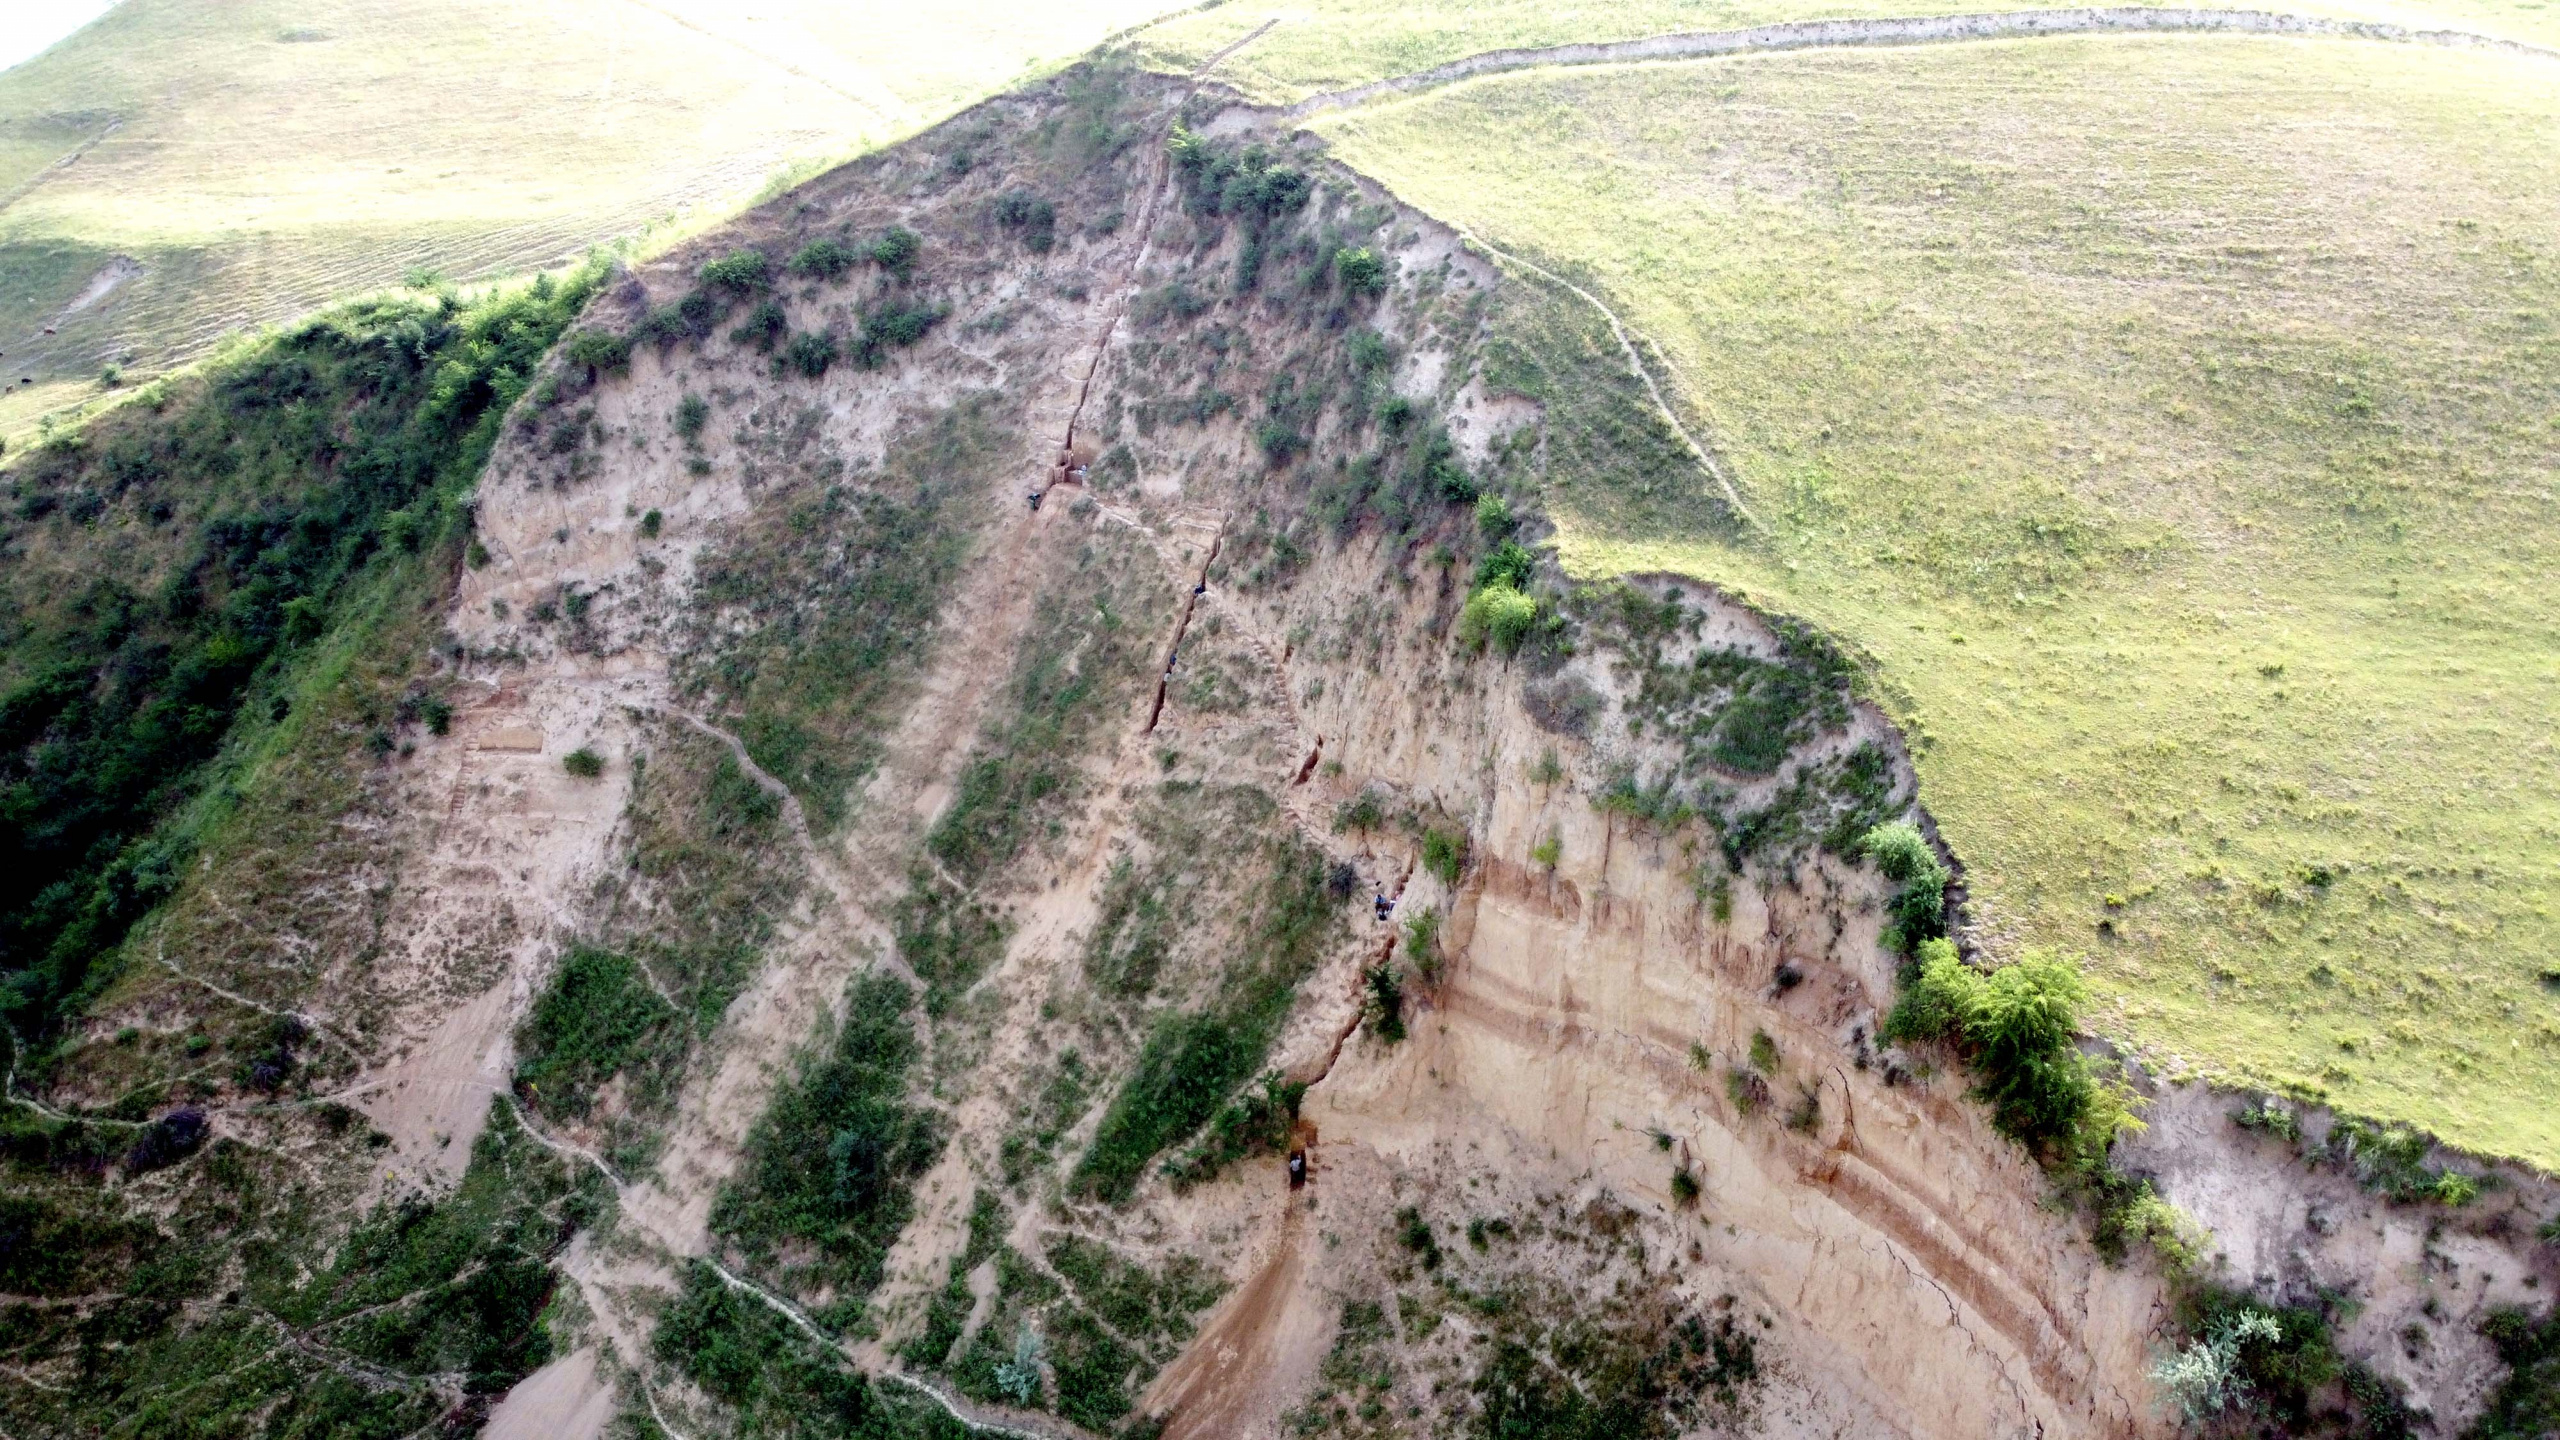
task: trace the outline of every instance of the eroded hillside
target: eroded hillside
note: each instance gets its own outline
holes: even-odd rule
[[[19,1276],[12,1433],[92,1433],[116,1410],[225,1433],[834,1434],[1488,1435],[2157,1435],[2178,1428],[2152,1370],[2245,1291],[2279,1306],[2304,1380],[2289,1430],[2475,1416],[2504,1375],[2480,1321],[2560,1280],[2531,1231],[2555,1199],[2536,1177],[2457,1165],[2469,1203],[2441,1203],[2446,1161],[2283,1108],[2159,1084],[2152,1131],[2118,1144],[2118,1202],[2149,1175],[2217,1239],[2062,1184],[1993,1124],[1946,1046],[1881,1038],[1903,982],[1895,891],[1864,851],[1876,825],[1924,815],[1900,741],[1863,697],[1860,662],[1808,628],[1654,576],[1568,588],[1538,552],[1547,413],[1486,380],[1491,347],[1521,344],[1493,265],[1359,178],[1182,86],[1102,67],[988,103],[919,140],[829,174],[691,249],[609,281],[509,415],[430,611],[437,634],[357,753],[329,864],[301,867],[250,837],[217,851],[141,937],[159,967],[104,993],[42,1077],[52,1112],[104,1114],[131,1095],[117,1036],[223,1034],[217,1061],[284,1044],[274,1078],[202,1065],[130,1149],[13,1160],[45,1181],[12,1237],[112,1213],[127,1270]],[[1648,411],[1596,391],[1572,443],[1659,448]],[[153,1285],[159,1370],[137,1366],[116,1329]],[[154,1226],[189,1230],[193,1270],[147,1278]],[[269,907],[241,915],[230,876],[262,865]]]

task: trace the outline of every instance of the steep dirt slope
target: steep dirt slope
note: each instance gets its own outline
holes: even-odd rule
[[[1479,379],[1497,272],[1441,228],[1324,163],[1154,80],[1083,70],[824,178],[612,290],[522,407],[480,490],[477,551],[446,617],[457,714],[403,772],[383,954],[362,959],[397,1035],[351,1092],[391,1140],[387,1180],[445,1184],[492,1115],[513,1115],[609,1185],[616,1203],[566,1253],[559,1358],[498,1407],[492,1434],[596,1433],[614,1413],[687,1437],[848,1423],[851,1368],[901,1374],[935,1406],[1036,1434],[1525,1433],[1994,1436],[2168,1434],[2147,1371],[2172,1340],[2169,1294],[2144,1252],[2111,1266],[2025,1154],[1993,1131],[1946,1059],[1880,1047],[1897,962],[1879,940],[1886,889],[1854,841],[1919,802],[1897,739],[1856,696],[1856,666],[1816,634],[1657,579],[1567,596],[1531,572],[1543,609],[1516,650],[1467,615],[1471,576],[1528,564],[1544,438],[1540,413]],[[2454,1228],[2340,1182],[2299,1245],[2302,1169],[2226,1122],[2213,1096],[2173,1091],[2139,1157],[2225,1239],[2236,1284],[2368,1287],[2349,1343],[2448,1423],[2467,1418],[2495,1374],[2466,1320],[2560,1278],[2516,1226],[2552,1198],[2523,1175]],[[2421,1310],[2443,1339],[2400,1344]]]

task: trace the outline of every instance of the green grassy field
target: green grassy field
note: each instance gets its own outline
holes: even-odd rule
[[[539,7],[489,0],[252,0],[212,7],[171,0],[132,0],[0,81],[0,433],[22,430],[39,414],[100,395],[107,365],[142,373],[200,354],[226,332],[279,320],[426,268],[461,280],[553,263],[601,240],[682,230],[720,218],[775,180],[910,132],[1164,8],[1164,0],[1071,0],[1034,7],[994,0],[856,11],[811,0],[775,0],[750,15],[711,0],[569,0]],[[141,271],[84,306],[77,303],[117,255]]]
[[[1220,67],[1220,77],[1259,102],[1278,102],[1420,70],[1489,50],[1637,39],[1670,33],[1729,30],[1802,20],[1910,16],[2058,8],[2061,0],[1634,0],[1605,4],[1554,4],[1541,0],[1437,0],[1384,7],[1375,0],[1311,0],[1295,4],[1233,3],[1171,18],[1136,39],[1141,51],[1163,66],[1187,69],[1269,21],[1275,28]],[[2306,0],[2241,4],[2230,7],[2458,30],[2548,47],[2560,45],[2560,5],[2550,0]],[[2128,4],[2184,5],[2188,0],[2117,0]]]
[[[1570,569],[1679,569],[1820,622],[1873,658],[1881,699],[1915,734],[1925,797],[1970,868],[1976,914],[2001,945],[2054,944],[2088,959],[2106,1031],[2223,1072],[2298,1085],[2480,1148],[2560,1164],[2560,645],[2560,211],[2560,65],[2367,42],[2180,37],[2052,40],[1517,73],[1318,122],[1345,160],[1489,241],[1577,277],[1656,343],[1694,427],[1728,458],[1760,526],[1726,529],[1695,472],[1553,476]],[[1509,325],[1524,337],[1589,327],[1588,309],[1523,280]]]

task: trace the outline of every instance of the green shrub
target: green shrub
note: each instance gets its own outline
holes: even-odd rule
[[[1898,820],[1872,828],[1860,841],[1860,850],[1876,860],[1880,871],[1898,887],[1887,906],[1896,941],[1907,954],[1945,933],[1945,890],[1953,877],[1915,826]]]
[[[1000,197],[995,206],[994,216],[1002,226],[1018,233],[1033,253],[1045,254],[1054,246],[1057,214],[1054,203],[1025,190],[1016,189]]]
[[[900,226],[892,226],[873,242],[869,250],[870,259],[902,280],[908,276],[922,249],[921,239],[915,233]]]
[[[1370,1032],[1390,1045],[1400,1042],[1405,1036],[1401,980],[1391,962],[1382,961],[1364,969],[1362,977],[1363,998],[1362,1022]]]
[[[1475,513],[1479,531],[1487,541],[1499,544],[1507,541],[1518,525],[1506,498],[1489,492],[1478,496]]]
[[[1385,813],[1382,799],[1375,791],[1363,790],[1360,794],[1337,807],[1332,827],[1335,833],[1367,833],[1379,829],[1385,822]]]
[[[1551,871],[1557,867],[1561,856],[1561,834],[1552,834],[1533,846],[1529,856],[1534,863]]]
[[[1346,293],[1355,297],[1370,297],[1383,293],[1389,284],[1385,262],[1373,251],[1365,247],[1347,247],[1336,251],[1334,258],[1334,270]]]
[[[1537,630],[1541,614],[1538,601],[1507,583],[1497,582],[1481,586],[1470,595],[1461,613],[1458,637],[1461,643],[1478,646],[1489,644],[1504,654],[1514,653]]]
[[[579,331],[569,337],[563,348],[564,356],[570,363],[587,367],[592,371],[603,372],[619,371],[627,368],[630,357],[630,342],[622,336],[601,330],[589,329]]]
[[[2087,992],[2074,965],[2038,950],[1987,976],[1965,964],[1950,942],[1937,938],[1919,946],[1919,970],[1880,1032],[1887,1041],[1936,1040],[1954,1045],[1976,1069],[1977,1093],[1991,1105],[1995,1126],[2030,1149],[2060,1144],[2082,1155],[2101,1154],[2114,1135],[2133,1122],[2112,1086],[2102,1088],[2073,1044],[2076,1008]]]
[[[875,368],[885,362],[887,350],[912,345],[923,338],[948,313],[940,307],[907,304],[892,300],[864,314],[857,350],[857,361],[864,369]]]
[[[1682,1209],[1692,1209],[1698,1204],[1702,1191],[1700,1181],[1688,1165],[1682,1164],[1675,1167],[1670,1180],[1670,1193],[1675,1206]]]
[[[1364,378],[1385,369],[1392,363],[1393,353],[1385,339],[1376,330],[1363,327],[1353,332],[1346,343],[1346,353],[1355,372]]]
[[[707,423],[710,412],[709,404],[701,395],[685,394],[680,401],[675,420],[675,429],[681,440],[689,446],[697,443]]]
[[[838,343],[832,335],[822,332],[803,332],[792,336],[777,363],[777,370],[795,370],[805,377],[814,379],[823,376],[839,355]]]
[[[1862,840],[1861,851],[1877,863],[1879,869],[1889,881],[1900,884],[1938,865],[1937,857],[1917,827],[1903,820],[1873,827]]]
[[[1462,831],[1448,831],[1432,828],[1425,831],[1421,844],[1421,858],[1424,868],[1442,881],[1444,885],[1454,887],[1465,865],[1470,847],[1467,835]]]
[[[656,508],[652,508],[643,514],[640,521],[639,530],[644,539],[655,539],[660,535],[663,525],[663,512]]]
[[[1780,1055],[1774,1039],[1763,1030],[1754,1030],[1748,1048],[1749,1063],[1754,1070],[1765,1076],[1775,1074],[1780,1062]]]
[[[698,277],[703,284],[741,294],[763,290],[770,285],[770,264],[763,252],[752,249],[742,249],[700,266]]]
[[[562,759],[563,767],[570,775],[581,778],[592,779],[601,775],[605,767],[604,757],[590,747],[582,746],[565,754]]]
[[[2302,1137],[2299,1117],[2293,1108],[2274,1096],[2267,1096],[2258,1102],[2234,1112],[2231,1119],[2241,1127],[2280,1138],[2289,1143],[2298,1144]]]
[[[1441,963],[1438,945],[1443,916],[1436,908],[1423,908],[1407,918],[1403,926],[1406,952],[1426,982],[1437,982]]]
[[[729,333],[731,342],[750,346],[760,353],[770,353],[788,334],[787,317],[779,302],[768,297],[753,307],[743,321]]]
[[[548,1115],[577,1119],[588,1115],[596,1091],[655,1045],[675,1025],[677,1011],[650,988],[634,960],[606,950],[580,944],[564,957],[518,1031],[515,1084],[531,1103]]]
[[[864,255],[853,247],[832,237],[822,237],[808,243],[793,255],[786,265],[792,273],[823,281],[832,281],[850,269]]]

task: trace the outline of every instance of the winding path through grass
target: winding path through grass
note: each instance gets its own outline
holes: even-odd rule
[[[1621,41],[1490,50],[1404,75],[1306,97],[1282,110],[1281,119],[1291,121],[1485,75],[1553,66],[1591,65],[1816,49],[1931,44],[2107,33],[2228,33],[2345,38],[2475,49],[2560,59],[2560,50],[2468,32],[2254,10],[2117,6],[1788,22],[1724,31],[1675,33]]]

